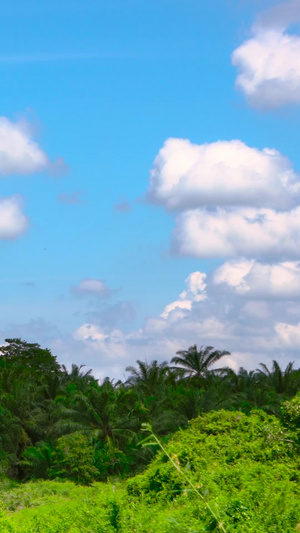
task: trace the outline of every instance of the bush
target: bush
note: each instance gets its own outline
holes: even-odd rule
[[[90,444],[87,437],[78,433],[71,433],[73,434],[66,435],[58,439],[57,443],[52,455],[52,465],[49,472],[51,478],[59,478],[72,480],[80,484],[89,484],[98,478],[98,472],[94,465],[94,449]]]
[[[294,432],[296,437],[299,442],[300,436],[300,393],[291,400],[284,402],[281,407],[281,416],[283,424],[288,428]]]
[[[23,468],[25,475],[24,474],[25,479],[35,479],[42,478],[46,479],[48,476],[48,471],[51,465],[51,458],[53,453],[50,444],[43,442],[38,442],[35,446],[31,446],[26,448],[22,455],[23,458],[20,464]]]
[[[275,533],[293,531],[300,519],[300,490],[295,481],[299,479],[299,460],[297,449],[290,440],[290,434],[283,429],[276,418],[260,411],[253,412],[249,417],[239,412],[218,411],[207,414],[192,421],[187,430],[177,432],[166,447],[167,453],[189,479],[230,530]],[[134,497],[143,497],[149,502],[184,502],[187,496],[202,508],[202,516],[207,528],[217,528],[217,524],[213,525],[211,516],[202,504],[196,493],[192,491],[184,476],[178,472],[164,452],[160,452],[144,474],[139,475],[127,482],[127,492]]]

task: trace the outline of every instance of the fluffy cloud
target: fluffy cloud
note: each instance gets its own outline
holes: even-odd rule
[[[223,258],[239,256],[267,260],[299,259],[300,238],[299,215],[300,180],[288,159],[275,149],[265,148],[261,150],[251,148],[239,140],[217,142],[208,144],[198,145],[184,139],[168,139],[157,155],[151,173],[147,199],[170,210],[182,210],[177,218],[173,242],[173,249],[176,254],[202,258],[217,257]],[[177,307],[184,308],[184,297]]]
[[[181,311],[186,309],[191,311],[192,303],[195,302],[202,301],[206,299],[206,274],[199,272],[193,272],[187,277],[185,281],[186,285],[186,290],[179,295],[179,299],[167,305],[163,311],[160,316],[163,318],[168,318],[171,312],[174,317],[174,313],[172,312],[176,311],[176,316],[178,317],[182,316]]]
[[[112,324],[99,323],[96,318],[81,321],[71,335],[63,337],[58,330],[40,321],[35,321],[17,328],[11,324],[6,332],[2,332],[3,339],[10,336],[12,331],[26,331],[33,340],[49,346],[60,362],[69,366],[73,363],[83,364],[92,369],[97,377],[109,376],[123,379],[126,366],[135,363],[137,359],[146,360],[170,360],[179,349],[186,349],[193,344],[202,345],[211,345],[218,349],[226,349],[232,353],[221,362],[237,370],[240,365],[250,369],[258,368],[260,361],[270,365],[274,358],[284,367],[288,362],[299,358],[300,334],[299,315],[300,311],[299,292],[299,263],[283,263],[279,265],[265,265],[246,260],[229,262],[207,275],[199,271],[194,272],[187,277],[182,292],[159,314],[147,319],[140,329],[128,330],[127,325],[124,331]],[[266,284],[264,288],[256,276],[257,272]],[[281,271],[276,274],[277,267]],[[295,290],[293,299],[293,286]]]
[[[218,286],[225,286],[236,294],[245,297],[258,298],[295,299],[300,298],[300,262],[285,262],[277,264],[262,264],[254,261],[236,260],[238,261],[228,262],[224,264],[215,271],[213,275],[213,283]]]
[[[193,344],[214,346],[218,349],[227,349],[232,353],[222,362],[236,369],[242,365],[249,369],[256,368],[261,361],[270,364],[275,357],[283,366],[290,360],[294,359],[300,343],[300,326],[294,322],[295,316],[290,314],[285,298],[290,300],[293,281],[289,281],[285,270],[299,274],[300,264],[283,264],[281,277],[287,281],[288,289],[281,290],[275,279],[264,289],[255,285],[255,277],[246,277],[255,269],[263,269],[267,266],[245,261],[228,263],[208,276],[201,272],[193,272],[185,281],[185,289],[176,300],[166,306],[163,312],[158,316],[147,319],[143,327],[138,330],[125,333],[115,328],[103,327],[91,322],[82,324],[73,334],[74,349],[85,355],[90,366],[105,365],[107,375],[120,377],[126,365],[134,364],[137,359],[160,360],[171,359],[177,350],[187,348]],[[244,291],[243,279],[249,284]],[[268,269],[272,272],[272,265],[267,265]],[[272,302],[268,299],[272,290]],[[254,300],[259,294],[261,300]],[[206,296],[199,300],[199,294]],[[120,365],[116,373],[116,365]]]
[[[92,342],[97,343],[101,343],[105,341],[108,337],[107,335],[100,331],[100,328],[95,325],[87,323],[81,326],[74,332],[74,336],[75,340],[91,341]]]
[[[185,306],[180,306],[181,298],[168,305],[159,317],[149,319],[140,333],[140,339],[151,339],[151,344],[155,347],[158,342],[161,348],[165,340],[172,338],[173,343],[180,349],[195,343],[202,345],[211,345],[228,350],[232,353],[227,362],[234,369],[241,365],[252,369],[261,362],[269,362],[276,357],[283,365],[297,357],[297,351],[300,345],[300,324],[295,324],[294,317],[299,315],[299,304],[295,314],[286,302],[299,299],[300,293],[300,263],[283,263],[279,265],[265,265],[249,261],[235,261],[218,267],[211,275],[205,277],[205,300],[196,301],[193,295],[187,290],[183,293],[189,295],[184,302]],[[171,356],[170,351],[166,349],[164,357]],[[190,275],[203,275],[199,271]],[[185,283],[188,287],[188,277]]]
[[[85,323],[78,328],[73,334],[74,340],[81,341],[96,352],[100,353],[102,357],[110,359],[111,358],[122,358],[126,356],[125,338],[122,332],[117,329],[113,329],[107,332],[106,332],[98,326],[90,323]]]
[[[85,278],[79,282],[77,286],[71,288],[73,293],[80,295],[93,295],[102,298],[107,298],[111,296],[111,290],[108,288],[103,280],[90,278]]]
[[[275,325],[275,329],[279,343],[285,348],[290,349],[299,349],[300,345],[300,323],[296,324],[292,324],[280,322]]]
[[[206,289],[206,274],[201,272],[192,272],[185,280],[185,282],[187,287],[185,291],[180,294],[180,298],[183,299],[189,296],[191,300],[196,301],[203,301],[206,297],[205,291]]]
[[[233,65],[237,66],[239,73],[236,80],[236,86],[244,92],[250,104],[259,107],[274,108],[291,103],[300,104],[300,37],[296,35],[292,35],[278,30],[260,30],[255,36],[245,42],[233,52],[232,59]]]
[[[28,122],[24,121],[14,123],[4,117],[0,117],[0,175],[5,176],[16,174],[26,175],[47,170],[51,172],[56,173],[65,166],[61,158],[56,162],[52,163],[49,159],[47,155],[32,138],[32,131]]]
[[[22,197],[18,195],[16,195],[9,197],[0,199],[0,239],[5,240],[12,240],[17,238],[23,234],[26,230],[29,224],[29,219],[25,215],[22,210],[23,205],[23,201]]]
[[[259,206],[283,209],[290,207],[296,203],[299,198],[300,182],[288,159],[275,149],[265,148],[261,150],[249,147],[240,140],[222,141],[198,145],[184,139],[169,138],[163,145],[154,161],[153,167],[150,174],[150,183],[148,191],[149,200],[164,206],[167,210],[186,209],[210,205],[231,206]]]
[[[223,141],[201,145],[193,144],[189,140],[169,138],[165,143],[155,159],[151,173],[147,199],[168,209],[182,211],[177,217],[173,241],[173,250],[176,254],[202,258],[217,257],[222,258],[240,256],[265,260],[299,259],[300,246],[299,208],[300,192],[300,180],[288,159],[275,149],[265,148],[261,150],[249,147],[239,140]],[[180,307],[185,305],[181,300]]]
[[[289,104],[300,104],[300,36],[296,34],[290,34],[286,31],[290,25],[300,21],[300,0],[291,0],[277,5],[259,15],[252,29],[253,37],[247,40],[232,53],[232,63],[238,68],[238,74],[235,86],[243,91],[250,104],[257,107],[274,108]]]
[[[253,258],[279,260],[283,257],[287,259],[298,259],[300,254],[300,207],[287,212],[279,212],[269,209],[244,208],[233,210],[216,209],[215,211],[201,210],[192,210],[181,213],[177,219],[174,235],[174,249],[179,255],[183,255],[202,258],[242,256]]]

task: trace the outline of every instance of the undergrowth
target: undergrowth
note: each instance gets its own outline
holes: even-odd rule
[[[151,463],[144,473],[122,483],[95,483],[88,487],[77,486],[72,482],[47,481],[31,482],[19,486],[3,481],[1,487],[1,506],[0,533],[130,533],[199,533],[213,531],[248,533],[288,533],[300,531],[300,467],[298,442],[292,430],[285,429],[276,418],[259,411],[247,416],[243,413],[220,411],[210,413],[191,422],[186,430],[177,432]]]

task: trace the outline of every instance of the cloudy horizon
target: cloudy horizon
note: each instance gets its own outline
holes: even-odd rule
[[[123,378],[126,367],[139,359],[167,361],[178,351],[198,343],[231,352],[223,361],[236,370],[241,366],[255,370],[261,361],[269,365],[274,358],[284,367],[290,360],[300,366],[300,170],[298,121],[300,117],[300,1],[266,2],[258,12],[253,4],[236,9],[219,0],[202,7],[192,1],[174,7],[171,13],[169,0],[149,4],[134,0],[125,5],[116,0],[108,7],[105,2],[79,2],[76,10],[69,14],[55,1],[50,11],[46,2],[33,20],[27,0],[18,7],[15,16],[5,9],[2,22],[21,35],[13,44],[7,31],[1,34],[0,68],[2,73],[4,95],[0,115],[0,244],[2,248],[1,305],[1,344],[5,338],[17,337],[49,347],[62,365],[85,364],[98,377]],[[100,49],[111,50],[111,54],[97,54]],[[1,60],[1,56],[28,60]],[[68,58],[62,63],[48,58]]]

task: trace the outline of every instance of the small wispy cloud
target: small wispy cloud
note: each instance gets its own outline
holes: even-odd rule
[[[36,288],[36,284],[30,281],[25,282],[21,283],[21,286],[23,286],[27,288],[32,289]]]
[[[46,53],[36,54],[32,53],[26,54],[19,53],[11,54],[0,54],[0,64],[14,64],[31,63],[54,62],[58,62],[82,60],[112,59],[120,59],[125,58],[131,59],[138,58],[153,57],[154,53],[140,53],[133,51],[98,51],[100,52],[64,53]]]
[[[82,202],[82,191],[76,191],[78,192],[63,193],[59,194],[58,199],[59,203],[66,204],[81,204]]]
[[[129,202],[125,201],[124,201],[120,203],[115,205],[114,207],[114,211],[116,212],[123,213],[127,213],[131,211],[131,206]]]
[[[81,296],[94,296],[102,298],[107,298],[111,297],[112,293],[111,289],[109,289],[104,281],[99,279],[91,278],[85,278],[79,282],[76,286],[71,286],[71,292],[76,295]]]
[[[300,0],[291,0],[289,1],[280,3],[272,8],[265,11],[259,14],[253,27],[254,31],[270,29],[285,30],[289,26],[296,23],[300,22]]]

